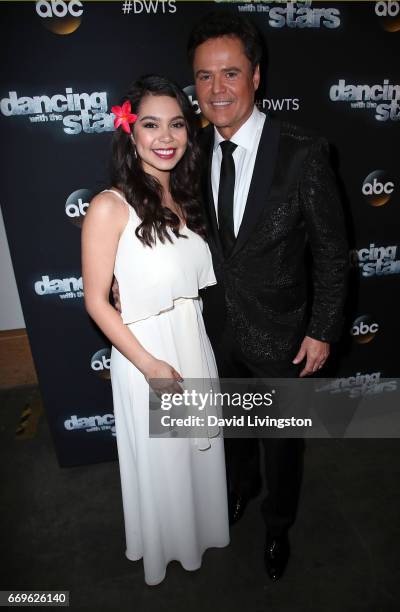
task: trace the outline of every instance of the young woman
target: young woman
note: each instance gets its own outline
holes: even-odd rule
[[[205,332],[197,290],[216,283],[198,199],[198,155],[195,118],[189,101],[176,85],[162,77],[150,76],[137,81],[127,95],[121,107],[113,107],[117,129],[114,136],[112,188],[101,193],[92,200],[85,219],[82,235],[83,276],[87,311],[112,343],[111,373],[126,536],[126,557],[131,560],[143,558],[146,584],[153,585],[163,581],[169,560],[179,560],[185,569],[194,570],[200,568],[202,552],[209,547],[223,547],[229,543],[229,537],[223,440],[219,437],[196,440],[188,438],[149,438],[149,379],[165,379],[170,392],[178,389],[183,378],[215,378],[217,374],[213,352]],[[114,274],[119,286],[121,316],[109,302],[109,293]]]

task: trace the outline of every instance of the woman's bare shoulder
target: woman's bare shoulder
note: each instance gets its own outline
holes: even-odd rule
[[[116,190],[114,191],[103,191],[96,195],[91,201],[87,212],[87,216],[100,221],[115,223],[122,227],[127,222],[129,214],[127,202],[123,198],[122,194]]]

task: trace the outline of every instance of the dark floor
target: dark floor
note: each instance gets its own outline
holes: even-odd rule
[[[40,418],[36,437],[28,440],[15,440],[15,430],[21,412],[32,387],[1,392],[0,434],[1,438],[1,552],[0,589],[70,590],[71,609],[129,611],[242,612],[390,612],[400,610],[400,444],[398,440],[309,440],[307,444],[304,482],[298,519],[291,533],[292,555],[285,577],[276,585],[269,581],[263,569],[263,526],[259,510],[260,500],[253,501],[242,520],[233,528],[231,545],[225,549],[206,551],[202,568],[195,572],[185,572],[176,561],[169,565],[165,581],[154,588],[144,584],[141,562],[129,562],[124,555],[125,545],[118,464],[114,462],[64,469],[59,469],[45,417]]]

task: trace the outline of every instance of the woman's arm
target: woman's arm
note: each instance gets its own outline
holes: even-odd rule
[[[178,381],[181,377],[169,364],[157,359],[146,350],[122,321],[120,314],[115,310],[109,302],[109,292],[113,277],[116,252],[120,236],[127,222],[128,209],[115,195],[108,193],[96,196],[92,201],[88,209],[82,228],[82,270],[86,310],[114,346],[143,373],[146,379],[155,378],[173,378]]]

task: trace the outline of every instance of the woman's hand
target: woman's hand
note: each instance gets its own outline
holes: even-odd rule
[[[182,387],[177,383],[183,382],[183,378],[180,373],[176,371],[173,367],[166,362],[158,359],[152,359],[150,363],[143,372],[146,379],[156,394],[159,396],[164,393],[174,394],[175,393],[182,393]]]

